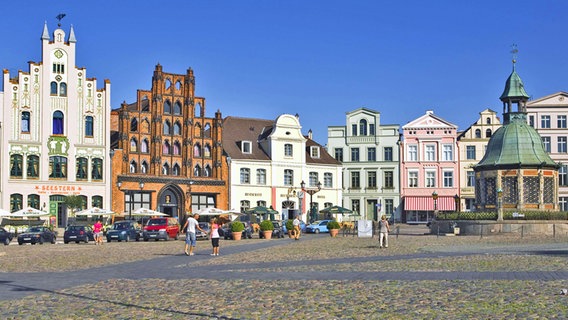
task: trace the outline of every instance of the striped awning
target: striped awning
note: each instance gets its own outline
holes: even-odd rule
[[[431,196],[404,196],[404,206],[405,210],[420,211],[434,211],[434,201]],[[442,211],[454,211],[456,208],[455,201],[453,197],[445,196],[439,196],[437,200],[437,210]]]

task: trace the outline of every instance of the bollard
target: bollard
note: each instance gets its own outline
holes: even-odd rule
[[[438,223],[437,225],[437,238],[439,238],[440,231],[440,227]]]
[[[524,224],[521,228],[521,239],[523,239],[524,235]]]
[[[396,238],[397,240],[399,235],[400,229],[400,228],[398,225],[396,228]]]
[[[556,225],[554,223],[553,225],[553,237],[555,240],[555,236],[556,230],[555,231],[556,227],[555,229]]]

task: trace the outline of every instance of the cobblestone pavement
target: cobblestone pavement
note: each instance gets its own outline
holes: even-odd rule
[[[197,256],[184,256],[183,241],[111,243],[100,246],[89,244],[7,246],[0,248],[0,315],[5,319],[339,319],[568,319],[568,296],[559,293],[568,286],[566,264],[568,256],[567,237],[523,237],[511,235],[440,237],[424,234],[425,227],[401,226],[400,236],[390,235],[389,249],[380,249],[376,239],[349,236],[332,238],[327,235],[305,235],[299,242],[289,239],[221,241],[221,256],[210,256],[210,241],[199,241]]]

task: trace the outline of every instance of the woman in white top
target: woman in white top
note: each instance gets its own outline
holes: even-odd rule
[[[211,222],[210,232],[210,236],[212,243],[213,249],[213,253],[212,251],[211,256],[218,256],[219,254],[219,238],[220,240],[219,231],[220,226],[216,218],[213,218]]]

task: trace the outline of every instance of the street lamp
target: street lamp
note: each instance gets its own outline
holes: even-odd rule
[[[497,191],[498,203],[497,201],[498,216],[497,220],[500,221],[504,220],[503,219],[502,202],[503,190],[500,188],[498,188]]]
[[[434,219],[438,218],[437,217],[437,205],[438,195],[436,191],[435,190],[432,194],[432,196],[434,207]]]
[[[318,181],[317,185],[317,189],[306,189],[305,187],[305,183],[303,180],[301,183],[301,189],[303,190],[310,195],[310,214],[311,222],[315,221],[316,219],[316,214],[315,209],[313,206],[313,195],[321,190],[321,182]]]

